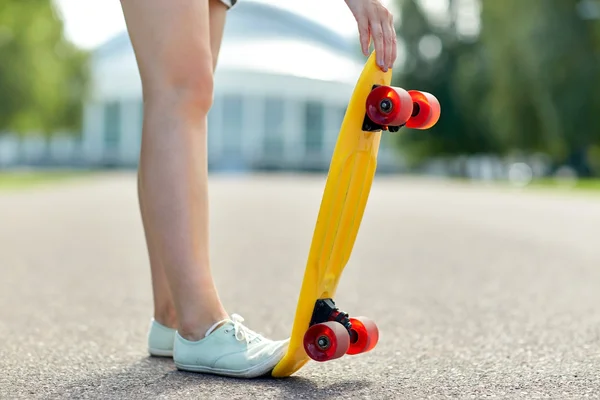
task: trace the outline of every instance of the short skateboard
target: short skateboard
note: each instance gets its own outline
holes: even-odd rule
[[[364,212],[375,173],[382,131],[396,132],[403,126],[414,129],[428,129],[437,123],[440,115],[440,104],[434,96],[428,93],[391,87],[392,71],[383,72],[376,64],[375,52],[371,52],[356,85],[345,114],[332,157],[297,305],[288,351],[272,372],[273,377],[286,377],[295,373],[310,360],[322,362],[339,358],[346,354],[355,355],[371,351],[378,342],[379,332],[375,322],[365,317],[351,317],[337,307],[333,299],[342,273],[350,257]]]

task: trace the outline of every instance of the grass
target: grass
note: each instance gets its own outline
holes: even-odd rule
[[[4,191],[30,188],[44,185],[64,182],[73,180],[90,174],[86,171],[76,171],[68,170],[64,171],[60,171],[0,171],[0,191]]]
[[[574,190],[595,191],[600,191],[600,179],[579,179],[574,182],[570,184],[565,184],[560,182],[553,179],[537,179],[532,182],[529,186],[533,188],[547,188],[570,189]]]
[[[600,179],[596,178],[581,178],[573,181],[559,180],[551,178],[536,178],[523,187],[513,184],[507,180],[494,181],[490,184],[497,187],[516,188],[521,190],[551,193],[558,194],[569,194],[596,195],[600,195]],[[477,184],[486,184],[483,181],[463,179],[453,179],[457,182]]]

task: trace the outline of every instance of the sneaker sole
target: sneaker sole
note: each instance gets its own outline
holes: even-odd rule
[[[280,359],[283,355],[284,351],[279,351],[262,364],[257,365],[244,370],[231,370],[214,368],[201,366],[180,364],[176,362],[175,363],[176,368],[181,371],[204,373],[239,378],[256,378],[264,375],[273,369],[277,363],[273,361]]]
[[[163,350],[159,349],[149,348],[149,353],[151,356],[162,357],[172,357],[173,355],[173,351],[171,350]]]

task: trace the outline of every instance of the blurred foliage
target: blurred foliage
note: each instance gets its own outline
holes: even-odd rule
[[[77,48],[65,39],[63,33],[63,24],[51,0],[0,0],[0,94],[0,132],[9,131],[21,134],[36,132],[47,135],[58,130],[68,131],[79,130],[82,121],[82,104],[81,99],[85,94],[88,76],[87,63],[87,54]]]
[[[397,0],[401,12],[396,19],[398,23],[397,32],[406,52],[406,65],[394,71],[394,85],[431,92],[439,99],[442,106],[442,115],[438,124],[428,131],[408,130],[397,137],[399,147],[412,165],[431,157],[492,153],[506,155],[516,151],[527,153],[541,152],[549,155],[555,165],[562,164],[572,165],[581,175],[600,174],[600,0],[554,0],[534,1],[512,0],[446,0],[449,9],[434,14],[426,5],[433,1]]]
[[[89,179],[93,172],[85,171],[54,171],[50,170],[46,171],[21,171],[5,172],[0,170],[0,192],[7,190],[20,189],[35,187],[45,184],[74,181],[78,178],[84,178]]]

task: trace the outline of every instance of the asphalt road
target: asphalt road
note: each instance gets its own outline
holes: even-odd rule
[[[311,363],[292,377],[284,380],[262,379],[250,382],[176,371],[171,361],[147,358],[144,341],[151,311],[149,272],[138,211],[134,175],[117,173],[83,182],[0,194],[0,399],[98,398],[103,399],[396,398],[579,398],[600,396],[600,197],[565,196],[381,177],[375,183],[354,252],[338,290],[338,304],[351,315],[367,315],[377,321],[382,335],[379,344],[371,353],[321,364]],[[324,176],[214,177],[211,182],[213,267],[225,307],[244,316],[250,327],[278,340],[288,336],[324,181]]]

